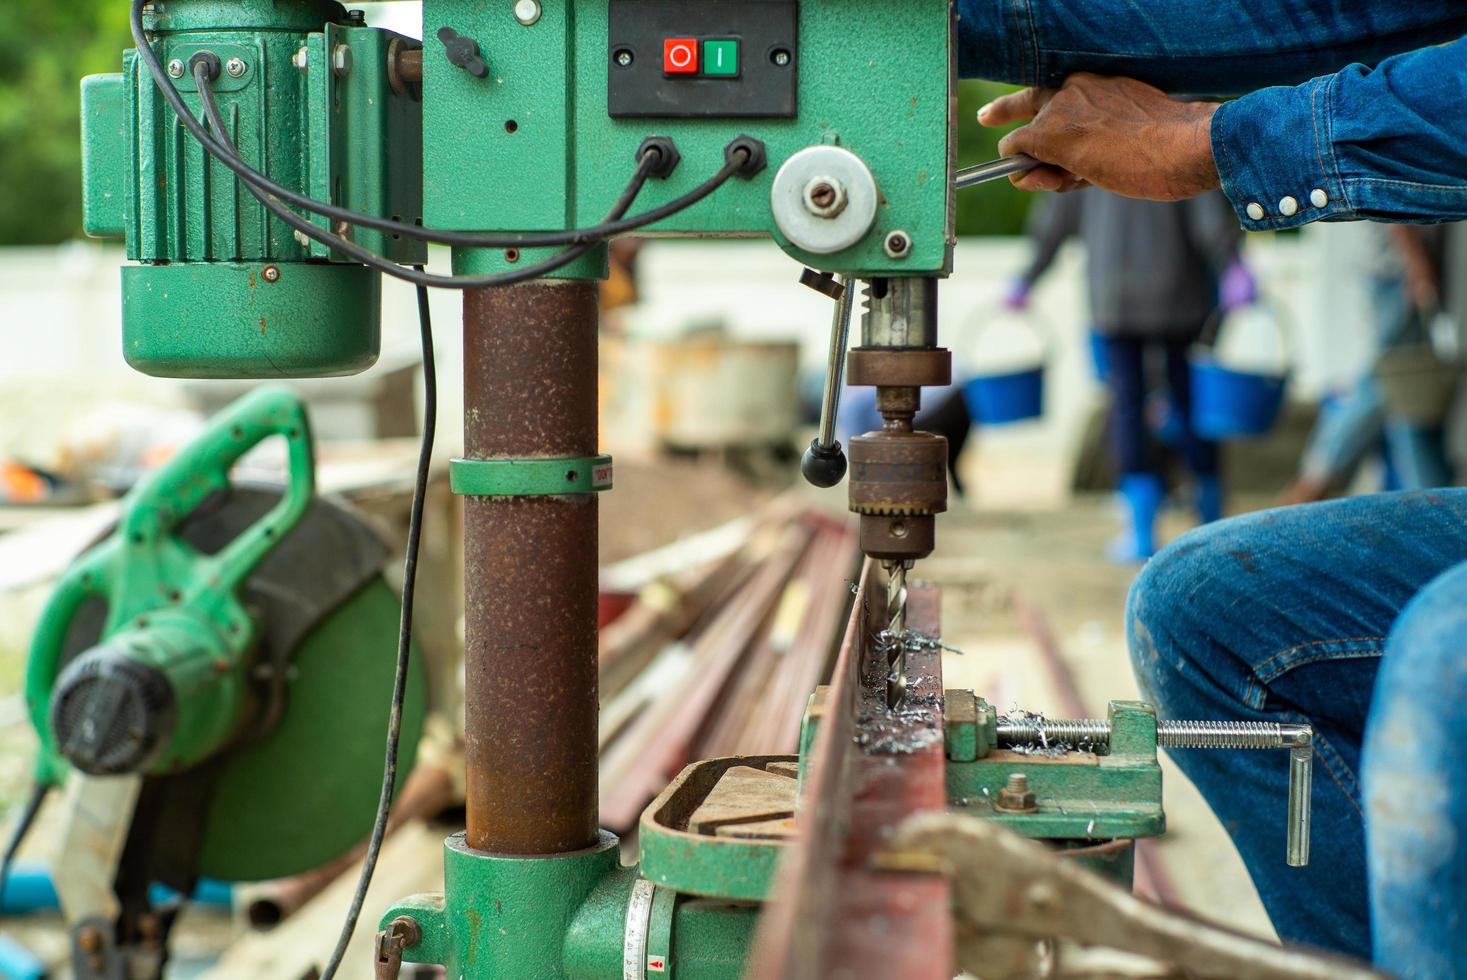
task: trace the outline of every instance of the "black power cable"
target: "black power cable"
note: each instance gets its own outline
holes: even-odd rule
[[[331,980],[339,969],[358,922],[383,844],[395,790],[401,729],[411,653],[412,626],[419,551],[426,492],[431,468],[437,421],[437,377],[432,322],[427,288],[419,285],[417,293],[424,380],[424,420],[411,507],[402,592],[402,603],[395,672],[387,737],[382,787],[372,830],[353,899],[336,944],[320,980]]]
[[[401,266],[343,237],[324,230],[308,219],[295,213],[261,189],[246,183],[247,190],[273,215],[308,238],[334,249],[369,267],[417,286],[451,289],[472,289],[512,285],[542,277],[567,265],[596,248],[599,241],[576,245],[540,262],[499,274],[464,277],[440,276]],[[195,57],[194,76],[199,88],[204,110],[210,124],[219,134],[225,151],[237,159],[237,150],[227,134],[227,127],[212,92],[211,66],[205,59]],[[661,164],[661,150],[650,146],[642,155],[637,170],[609,216],[614,222],[627,212],[649,177]],[[731,167],[727,165],[718,175],[725,181],[734,174]]]
[[[579,229],[552,232],[505,235],[438,230],[353,211],[318,200],[279,183],[245,163],[238,153],[225,149],[224,129],[216,140],[193,115],[149,43],[143,21],[143,10],[152,0],[132,0],[130,27],[140,60],[184,127],[214,158],[234,172],[248,188],[259,189],[295,207],[342,222],[414,239],[459,247],[556,247],[596,242],[649,225],[696,204],[727,180],[711,181],[653,211],[632,218]],[[740,162],[739,174],[749,178],[764,168],[763,145],[749,137],[738,137],[725,148],[726,163]]]
[[[15,829],[0,859],[0,906],[3,906],[3,899],[15,857],[21,844],[33,825],[50,787],[43,783],[36,781],[22,811]]]

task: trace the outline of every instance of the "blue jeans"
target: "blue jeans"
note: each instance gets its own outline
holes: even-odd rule
[[[1180,539],[1147,564],[1133,590],[1127,617],[1132,655],[1143,689],[1164,717],[1311,723],[1316,739],[1313,861],[1305,870],[1285,866],[1286,761],[1281,754],[1190,750],[1171,754],[1204,795],[1235,842],[1281,938],[1365,957],[1404,977],[1467,978],[1467,930],[1460,919],[1467,904],[1467,759],[1460,733],[1467,732],[1467,489],[1377,495],[1259,513],[1198,529]]]
[[[1121,474],[1159,474],[1161,467],[1152,452],[1151,434],[1146,418],[1148,388],[1146,356],[1149,350],[1157,350],[1164,359],[1167,388],[1175,413],[1180,420],[1181,451],[1192,474],[1198,477],[1215,477],[1219,471],[1219,446],[1195,434],[1191,424],[1191,380],[1187,341],[1169,340],[1146,340],[1128,336],[1106,337],[1107,363],[1107,382],[1112,396],[1111,441],[1115,463]]]

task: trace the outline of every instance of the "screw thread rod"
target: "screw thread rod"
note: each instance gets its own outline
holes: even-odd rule
[[[1157,725],[1158,746],[1170,748],[1227,749],[1252,750],[1295,748],[1313,743],[1310,726],[1257,722],[1201,721],[1159,721]],[[1008,746],[1029,746],[1050,743],[1075,743],[1108,744],[1111,732],[1109,722],[1097,719],[1035,720],[1002,720],[998,727],[999,743]]]
[[[1305,867],[1309,862],[1311,827],[1311,795],[1313,748],[1313,731],[1309,725],[1224,721],[1157,721],[1157,745],[1168,748],[1251,750],[1290,749],[1287,821],[1287,864],[1292,867]],[[998,726],[998,744],[1009,747],[1066,745],[1089,746],[1109,745],[1112,727],[1107,721],[1095,719],[1054,720],[1034,719],[1001,719]]]

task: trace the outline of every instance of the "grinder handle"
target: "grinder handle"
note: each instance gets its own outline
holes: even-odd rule
[[[304,406],[296,395],[284,388],[262,387],[234,402],[215,418],[208,429],[128,495],[120,531],[125,542],[145,547],[168,536],[213,493],[230,488],[230,470],[246,454],[271,436],[283,437],[288,447],[288,480],[280,503],[210,559],[214,573],[208,579],[211,592],[233,594],[257,564],[303,516],[315,492],[313,442]]]

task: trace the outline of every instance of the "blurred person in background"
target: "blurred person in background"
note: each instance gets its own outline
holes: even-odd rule
[[[1303,456],[1299,477],[1283,494],[1282,504],[1316,502],[1346,489],[1364,462],[1379,450],[1384,450],[1387,490],[1418,490],[1452,484],[1454,476],[1447,452],[1445,428],[1458,381],[1458,369],[1437,355],[1434,325],[1440,330],[1443,305],[1451,290],[1444,266],[1448,228],[1395,225],[1368,227],[1372,241],[1362,261],[1339,271],[1366,282],[1367,312],[1376,347],[1364,374],[1324,409]]]
[[[1257,285],[1240,256],[1242,233],[1226,199],[1216,192],[1181,202],[1143,201],[1089,188],[1053,198],[1032,213],[1030,227],[1035,252],[1027,269],[1015,280],[1005,301],[1010,310],[1027,309],[1032,288],[1047,273],[1065,240],[1078,236],[1086,245],[1089,316],[1105,347],[1104,375],[1111,399],[1110,439],[1127,526],[1111,547],[1111,558],[1124,563],[1148,560],[1156,551],[1156,521],[1166,494],[1162,463],[1147,423],[1148,366],[1155,361],[1170,407],[1168,427],[1193,479],[1193,496],[1199,521],[1206,524],[1221,517],[1223,498],[1218,445],[1197,435],[1191,424],[1191,387],[1188,350],[1215,315],[1255,301]]]

